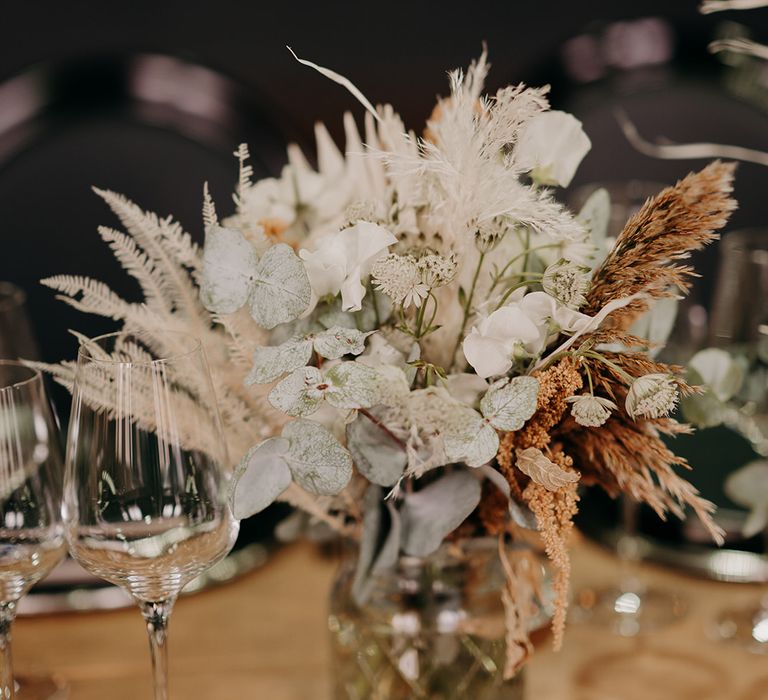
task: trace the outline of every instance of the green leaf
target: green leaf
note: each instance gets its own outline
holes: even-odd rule
[[[366,491],[363,502],[363,524],[356,566],[351,592],[354,599],[359,605],[364,605],[370,595],[371,589],[370,573],[376,553],[377,546],[380,539],[382,521],[381,502],[381,489],[375,486],[371,486]]]
[[[291,473],[285,458],[290,444],[287,439],[281,437],[267,439],[249,451],[235,470],[231,495],[232,510],[236,518],[241,519],[249,517],[263,510],[274,502],[291,483]]]
[[[350,454],[325,427],[314,421],[303,419],[298,419],[287,424],[282,431],[282,436],[289,439],[290,445],[286,458],[294,481],[307,491],[316,495],[336,495],[347,485],[352,475],[352,459]]]
[[[459,427],[454,427],[446,431],[444,435],[444,446],[446,455],[450,462],[464,462],[471,467],[478,467],[488,463],[495,457],[499,446],[499,439],[495,429],[474,410],[466,408],[462,410],[463,417],[458,423]]]
[[[265,329],[271,329],[279,324],[293,321],[306,311],[310,303],[311,291],[309,280],[303,263],[288,245],[280,243],[269,248],[260,259],[254,273],[254,282],[250,310],[255,321]]]
[[[745,370],[743,364],[726,351],[719,348],[707,348],[696,353],[688,364],[698,375],[706,387],[710,389],[721,402],[725,402],[732,398],[742,387],[745,377]]]
[[[378,374],[373,368],[354,361],[347,361],[336,365],[326,373],[325,380],[329,386],[325,394],[327,401],[336,408],[347,409],[367,408],[377,403],[379,394],[378,387]]]
[[[390,487],[394,485],[403,475],[407,462],[407,456],[405,450],[385,431],[365,416],[358,415],[357,419],[346,427],[347,446],[351,453],[358,471],[373,484]],[[374,409],[370,411],[375,417],[379,417]]]
[[[312,340],[291,340],[277,346],[268,346],[258,347],[255,351],[253,357],[254,366],[245,379],[245,385],[269,383],[287,372],[291,372],[307,365],[312,355]]]
[[[239,231],[215,226],[206,230],[200,298],[206,309],[215,313],[233,313],[245,304],[252,292],[258,261],[257,255],[253,247]]]
[[[273,388],[268,397],[269,402],[276,408],[291,416],[302,417],[314,413],[319,407],[323,399],[327,385],[320,370],[314,367],[303,367],[295,370]]]
[[[402,509],[403,549],[408,554],[421,557],[427,556],[437,550],[447,535],[457,528],[474,510],[480,502],[481,492],[480,481],[464,470],[450,473],[416,492],[405,495]]]
[[[348,354],[357,355],[361,354],[365,348],[365,340],[371,333],[364,333],[359,330],[337,326],[333,326],[327,330],[316,335],[314,339],[314,349],[321,356],[329,360],[338,359]]]
[[[528,419],[532,417],[536,410],[538,393],[540,385],[536,378],[527,376],[519,376],[511,379],[501,379],[493,384],[482,398],[480,404],[482,414],[495,428],[505,431],[515,431],[520,429]]]
[[[763,530],[768,523],[768,460],[756,460],[747,464],[730,474],[725,482],[724,489],[729,498],[739,505],[749,509],[750,513],[743,527],[743,533],[745,537],[751,537]]]
[[[610,221],[611,207],[610,195],[605,188],[599,188],[590,195],[578,214],[577,219],[589,231],[592,244],[599,250],[604,249]]]

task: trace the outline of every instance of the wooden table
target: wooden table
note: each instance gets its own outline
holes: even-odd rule
[[[180,600],[172,618],[170,656],[172,700],[326,700],[329,696],[329,657],[325,618],[326,600],[335,565],[309,545],[293,545],[275,554],[269,565],[237,582]],[[644,573],[656,584],[682,591],[689,601],[691,610],[685,619],[651,636],[623,639],[584,625],[570,625],[564,650],[556,655],[545,645],[538,650],[527,672],[528,698],[542,700],[768,700],[768,659],[707,638],[707,627],[714,614],[722,608],[750,604],[760,595],[760,587],[722,584],[696,580],[647,566]],[[54,671],[69,681],[71,700],[136,700],[152,698],[146,635],[138,609],[114,612],[73,614],[19,619],[15,629],[14,649],[17,672]],[[615,575],[616,561],[593,545],[579,543],[574,550],[576,588]]]

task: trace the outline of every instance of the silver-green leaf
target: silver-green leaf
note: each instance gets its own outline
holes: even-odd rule
[[[327,401],[336,408],[349,409],[367,408],[378,402],[378,376],[376,370],[366,365],[352,361],[338,363],[325,374],[325,380],[328,386],[325,396]]]
[[[540,385],[536,378],[528,376],[518,376],[511,379],[501,379],[492,385],[481,400],[480,406],[482,414],[495,428],[505,431],[515,431],[520,429],[528,419],[532,417],[536,410],[537,400]]]
[[[289,439],[290,445],[286,458],[294,481],[307,491],[316,495],[336,495],[347,485],[352,475],[352,459],[350,454],[325,427],[314,421],[303,419],[298,419],[287,424],[282,431],[282,436]]]
[[[355,355],[361,354],[365,348],[365,340],[370,334],[354,329],[338,326],[334,326],[314,337],[314,349],[321,357],[331,360],[338,359],[348,354]]]
[[[427,556],[437,550],[447,535],[461,525],[477,506],[481,496],[481,482],[466,471],[457,471],[448,474],[418,491],[406,495],[402,509],[403,548],[406,553],[415,556]]]
[[[290,246],[280,243],[269,248],[259,260],[254,272],[254,280],[250,310],[255,321],[265,329],[271,329],[280,324],[295,320],[308,308],[311,296],[311,288],[304,265]]]
[[[295,370],[285,378],[275,385],[268,397],[269,402],[276,408],[291,416],[302,417],[314,413],[319,407],[323,399],[327,385],[320,370],[314,367],[302,367]]]
[[[284,374],[306,366],[312,356],[312,340],[289,340],[277,346],[263,346],[256,349],[253,356],[253,367],[245,379],[245,385],[269,383]]]
[[[212,226],[206,232],[200,298],[205,308],[212,312],[225,314],[235,312],[245,304],[252,292],[258,261],[257,255],[253,247],[239,231],[218,226]]]
[[[346,426],[347,446],[351,453],[358,471],[372,483],[382,486],[392,487],[402,476],[407,464],[407,455],[403,446],[397,443],[388,433],[365,416],[358,415],[356,420]],[[378,418],[376,411],[372,409],[371,413]]]
[[[250,450],[237,467],[233,479],[231,498],[232,509],[236,518],[240,519],[249,517],[263,510],[276,500],[292,481],[291,473],[285,458],[290,445],[289,440],[280,437],[268,439]]]
[[[486,464],[493,459],[498,451],[499,439],[495,429],[475,411],[467,408],[462,411],[462,419],[457,423],[457,427],[453,427],[445,432],[443,439],[446,456],[452,462],[463,462],[472,467],[478,467]]]

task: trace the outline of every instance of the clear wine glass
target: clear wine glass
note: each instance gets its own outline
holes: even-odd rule
[[[13,361],[0,360],[0,697],[7,700],[17,697],[11,662],[11,629],[19,599],[37,582],[47,575],[65,554],[66,548],[61,513],[62,483],[62,462],[56,426],[40,372]],[[25,686],[25,697],[43,697],[33,683]],[[49,682],[45,687],[51,691],[57,684]]]
[[[712,308],[709,344],[721,348],[746,361],[746,377],[741,390],[728,401],[728,410],[724,415],[724,424],[747,439],[756,453],[764,459],[768,457],[768,229],[751,229],[731,232],[722,240],[720,262]],[[716,618],[713,630],[714,636],[723,640],[734,641],[753,652],[768,653],[768,594],[764,594],[754,605],[743,609],[724,610]],[[768,553],[768,530],[765,530],[763,554]]]
[[[67,447],[64,505],[66,534],[71,553],[86,570],[126,589],[136,600],[146,621],[152,658],[156,700],[167,700],[167,623],[176,598],[186,584],[226,555],[233,546],[238,528],[227,503],[227,456],[216,400],[205,356],[198,339],[179,333],[159,332],[155,333],[115,333],[84,342],[79,350]]]

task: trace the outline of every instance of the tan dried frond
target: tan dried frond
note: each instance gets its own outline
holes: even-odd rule
[[[578,464],[582,475],[581,483],[598,485],[613,496],[623,493],[637,501],[646,503],[664,520],[669,512],[680,518],[684,518],[686,505],[693,510],[710,533],[715,542],[722,543],[723,531],[712,518],[716,506],[702,497],[694,486],[676,473],[675,468],[690,468],[686,460],[674,454],[661,438],[661,433],[672,435],[687,431],[687,426],[680,426],[670,419],[634,421],[621,412],[617,412],[599,429],[581,427],[569,417],[558,428],[557,435]]]
[[[593,316],[610,301],[640,293],[646,296],[614,312],[606,324],[625,329],[642,313],[648,309],[648,299],[671,296],[688,289],[694,272],[691,266],[680,262],[690,257],[691,252],[702,248],[717,238],[717,231],[722,228],[737,205],[731,196],[735,164],[715,161],[700,171],[690,174],[673,186],[665,189],[655,197],[648,199],[638,212],[628,221],[607,258],[595,274],[583,312]]]
[[[551,491],[535,482],[531,481],[523,492],[523,499],[535,516],[538,530],[544,544],[545,551],[554,568],[553,581],[553,591],[555,595],[552,624],[553,636],[553,645],[556,651],[561,648],[564,634],[569,598],[571,564],[568,544],[573,525],[573,518],[578,510],[578,482],[570,483],[557,491]],[[558,447],[550,452],[550,458],[565,471],[573,471],[573,460]]]

